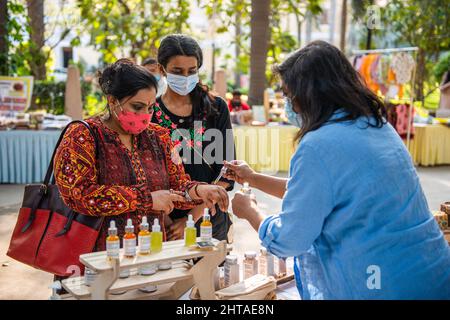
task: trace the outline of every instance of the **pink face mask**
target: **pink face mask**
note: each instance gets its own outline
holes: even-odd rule
[[[136,135],[144,131],[148,126],[150,122],[151,118],[151,114],[139,114],[132,112],[123,110],[122,106],[119,103],[121,110],[119,114],[115,113],[120,125],[124,131],[130,134]]]

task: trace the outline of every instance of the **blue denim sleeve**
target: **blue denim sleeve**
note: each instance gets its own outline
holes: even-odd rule
[[[263,245],[272,253],[279,257],[289,257],[296,256],[308,250],[321,233],[324,221],[333,209],[333,190],[327,169],[322,160],[312,147],[300,144],[299,148],[296,152],[291,160],[290,177],[287,184],[287,189],[282,201],[282,211],[278,214],[269,216],[261,223],[258,233]]]

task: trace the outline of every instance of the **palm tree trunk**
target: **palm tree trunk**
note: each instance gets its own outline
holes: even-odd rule
[[[342,52],[345,52],[346,38],[347,18],[347,0],[342,0],[341,22],[340,37],[340,48]]]
[[[251,37],[250,60],[250,77],[249,100],[249,105],[262,105],[264,98],[264,91],[266,87],[266,64],[269,40],[270,36],[269,20],[271,0],[251,0],[251,6],[252,10],[251,15]]]
[[[0,75],[8,75],[8,54],[7,23],[8,19],[7,0],[0,0]]]
[[[417,53],[416,71],[414,87],[414,92],[415,100],[424,102],[424,80],[426,77],[426,55],[425,51],[421,48],[420,47]]]
[[[29,16],[30,25],[31,51],[33,55],[34,59],[30,65],[32,74],[36,80],[44,80],[46,77],[46,65],[45,67],[46,60],[45,55],[42,50],[45,44],[44,34],[45,30],[44,19],[44,0],[27,0],[28,18]]]
[[[239,60],[239,59],[241,52],[240,47],[241,27],[241,14],[238,10],[235,14],[235,58],[236,64]],[[236,65],[235,69],[235,78],[234,83],[235,81],[235,87],[238,88],[240,87],[240,78],[241,74]]]

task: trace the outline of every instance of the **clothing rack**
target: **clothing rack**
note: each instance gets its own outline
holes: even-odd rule
[[[420,49],[417,47],[405,47],[403,48],[392,48],[382,49],[360,50],[354,50],[352,51],[354,55],[374,54],[378,53],[385,54],[403,52],[412,52],[414,56],[414,60],[415,62],[410,82],[411,87],[410,94],[410,106],[408,112],[408,117],[407,138],[407,142],[406,144],[409,151],[411,135],[411,124],[412,110],[414,107],[414,86],[416,67],[416,60],[417,62],[416,52]]]

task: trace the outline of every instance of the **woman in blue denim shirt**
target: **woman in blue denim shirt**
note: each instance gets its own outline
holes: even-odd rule
[[[286,112],[292,123],[300,127],[297,149],[291,160],[288,180],[255,173],[243,160],[225,164],[229,169],[226,177],[241,183],[247,180],[251,186],[283,199],[281,213],[265,217],[258,209],[254,198],[238,192],[232,202],[234,214],[249,221],[258,232],[263,245],[277,257],[294,257],[294,270],[298,289],[303,299],[450,299],[450,249],[431,214],[410,156],[402,141],[390,124],[386,123],[384,105],[363,83],[344,55],[336,47],[318,40],[295,52],[283,63],[275,68],[281,78],[286,98]]]

